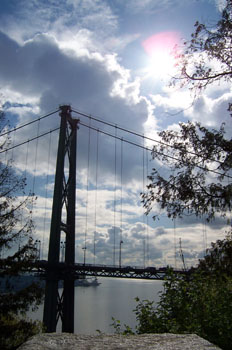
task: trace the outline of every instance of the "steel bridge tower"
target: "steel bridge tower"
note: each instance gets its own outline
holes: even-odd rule
[[[67,105],[60,106],[60,115],[61,119],[57,158],[51,222],[48,258],[48,266],[46,270],[46,283],[43,321],[46,328],[47,332],[55,332],[58,320],[61,319],[62,325],[62,332],[74,333],[74,284],[75,278],[74,274],[75,254],[75,203],[76,181],[76,142],[78,125],[79,119],[73,119],[71,115],[71,107]],[[60,270],[60,243],[62,230],[66,234],[65,257],[64,267]],[[58,290],[58,282],[63,279],[63,293],[60,297]]]

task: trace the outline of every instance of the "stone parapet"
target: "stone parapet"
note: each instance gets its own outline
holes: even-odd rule
[[[183,335],[177,334],[153,334],[131,335],[123,336],[125,335],[108,335],[104,334],[96,335],[83,335],[63,333],[43,333],[35,336],[19,347],[18,350],[118,350],[122,349],[127,350],[200,350],[218,350],[219,348],[211,344],[207,341],[193,334],[187,334]]]

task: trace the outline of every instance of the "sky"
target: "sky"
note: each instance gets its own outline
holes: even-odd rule
[[[218,128],[223,121],[229,123],[229,116],[226,110],[232,94],[229,86],[225,84],[210,86],[192,105],[193,97],[188,89],[173,88],[169,86],[170,79],[175,73],[175,61],[172,54],[174,46],[190,39],[196,20],[214,26],[225,4],[223,0],[59,0],[0,0],[0,102],[13,128],[57,109],[60,105],[69,104],[76,110],[156,139],[158,131],[169,129],[178,130],[178,122],[199,121],[206,127]],[[226,223],[219,220],[209,224],[193,217],[174,221],[168,220],[165,212],[154,206],[152,214],[146,217],[141,202],[140,193],[144,191],[147,181],[146,177],[154,166],[162,167],[153,161],[149,152],[92,131],[89,143],[89,130],[81,125],[78,131],[76,233],[76,261],[83,262],[83,248],[86,244],[86,263],[118,264],[120,240],[122,252],[122,265],[144,265],[160,266],[169,265],[183,267],[179,255],[179,241],[180,237],[187,266],[194,265],[210,242],[225,236]],[[45,137],[8,152],[4,159],[12,157],[17,174],[25,174],[28,180],[28,188],[38,196],[33,206],[33,219],[35,223],[35,239],[40,240],[42,247],[41,257],[46,259],[49,235],[49,223],[51,211],[58,133],[54,132]],[[12,143],[16,144],[59,127],[60,118],[58,113],[11,134]],[[91,121],[91,125],[117,136],[148,147],[152,144],[119,130]],[[151,216],[158,212],[160,220],[154,222]],[[94,259],[93,252],[94,231],[96,254]],[[88,117],[80,120],[89,125]],[[113,254],[114,239],[116,250]]]

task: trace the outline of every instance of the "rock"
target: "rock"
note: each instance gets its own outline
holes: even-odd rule
[[[175,334],[153,334],[131,335],[126,336],[124,335],[108,335],[104,334],[96,335],[83,335],[63,333],[43,333],[35,336],[19,347],[18,350],[118,350],[122,349],[127,350],[131,350],[136,349],[141,350],[216,350],[220,349],[194,334],[187,334],[183,335]]]

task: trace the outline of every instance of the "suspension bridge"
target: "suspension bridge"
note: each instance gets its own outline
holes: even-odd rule
[[[43,210],[33,202],[31,210],[33,218],[37,223],[41,238],[36,240],[38,248],[38,258],[32,265],[32,270],[40,272],[46,280],[44,311],[43,320],[48,332],[55,332],[59,318],[62,320],[62,332],[74,332],[74,281],[81,276],[95,276],[148,279],[163,279],[169,268],[149,266],[152,254],[149,248],[149,217],[142,215],[142,220],[140,224],[141,236],[136,230],[135,235],[139,236],[141,243],[139,247],[135,246],[135,260],[133,260],[133,243],[129,252],[131,260],[122,256],[124,242],[129,239],[126,234],[126,217],[130,222],[129,207],[130,199],[126,200],[126,193],[123,186],[130,174],[130,159],[137,156],[136,152],[130,150],[130,156],[126,157],[124,153],[125,144],[141,150],[140,165],[140,181],[143,187],[135,191],[131,191],[130,195],[136,197],[139,192],[145,191],[147,177],[149,173],[148,154],[152,149],[147,144],[156,141],[143,135],[114,124],[86,114],[72,108],[68,105],[63,105],[57,110],[37,119],[17,126],[9,132],[13,133],[11,145],[1,153],[5,153],[5,163],[8,157],[17,160],[15,164],[18,169],[31,180],[31,194],[36,193],[36,186],[45,199]],[[42,121],[46,120],[58,112],[60,116],[60,125],[49,130],[42,130]],[[48,194],[50,186],[49,179],[53,173],[54,160],[52,155],[57,152],[55,176],[52,201]],[[110,207],[110,215],[102,214],[101,194],[106,193],[111,196],[106,201],[106,206]],[[108,176],[105,164],[111,158],[111,173],[114,177],[107,183]],[[35,134],[28,138],[28,133],[23,131],[28,127],[32,127],[36,123]],[[103,247],[103,234],[98,234],[101,230],[110,234],[107,241],[108,245]],[[91,169],[91,144],[94,152],[95,169]],[[52,139],[52,135],[58,132],[58,151]],[[61,296],[58,290],[58,281],[63,280],[63,291]],[[142,252],[139,265],[131,262],[138,262],[137,248]],[[100,144],[100,135],[107,137],[107,143]],[[76,248],[77,233],[81,237],[82,243]],[[77,145],[79,134],[86,146]],[[81,214],[78,219],[81,230],[76,226],[78,209]],[[46,180],[43,184],[37,179],[36,173]],[[100,161],[101,147],[105,152],[105,158]],[[81,136],[81,128],[86,128],[89,132]],[[39,151],[39,140],[47,138],[40,146],[43,151]],[[98,254],[106,264],[97,262]],[[16,150],[23,147],[24,151],[16,155]],[[111,248],[111,252],[102,252],[101,247],[107,249]],[[34,154],[30,146],[33,141],[35,143]],[[48,257],[44,258],[46,245],[48,249]],[[49,243],[47,231],[48,224],[50,226]],[[81,170],[77,175],[78,163]],[[111,186],[113,190],[107,191],[107,187]],[[38,193],[37,200],[42,198]],[[78,196],[81,203],[76,202]],[[76,155],[79,146],[79,156]],[[91,230],[93,237],[89,238]],[[85,188],[86,195],[82,196]],[[142,214],[142,207],[138,213]],[[47,218],[51,214],[51,221]],[[107,227],[107,220],[111,221]],[[175,269],[179,273],[185,272]],[[110,145],[113,150],[110,154]],[[176,246],[173,253],[176,255]],[[85,158],[86,164],[82,166]],[[93,259],[91,264],[88,259]],[[86,118],[88,122],[82,121]]]

